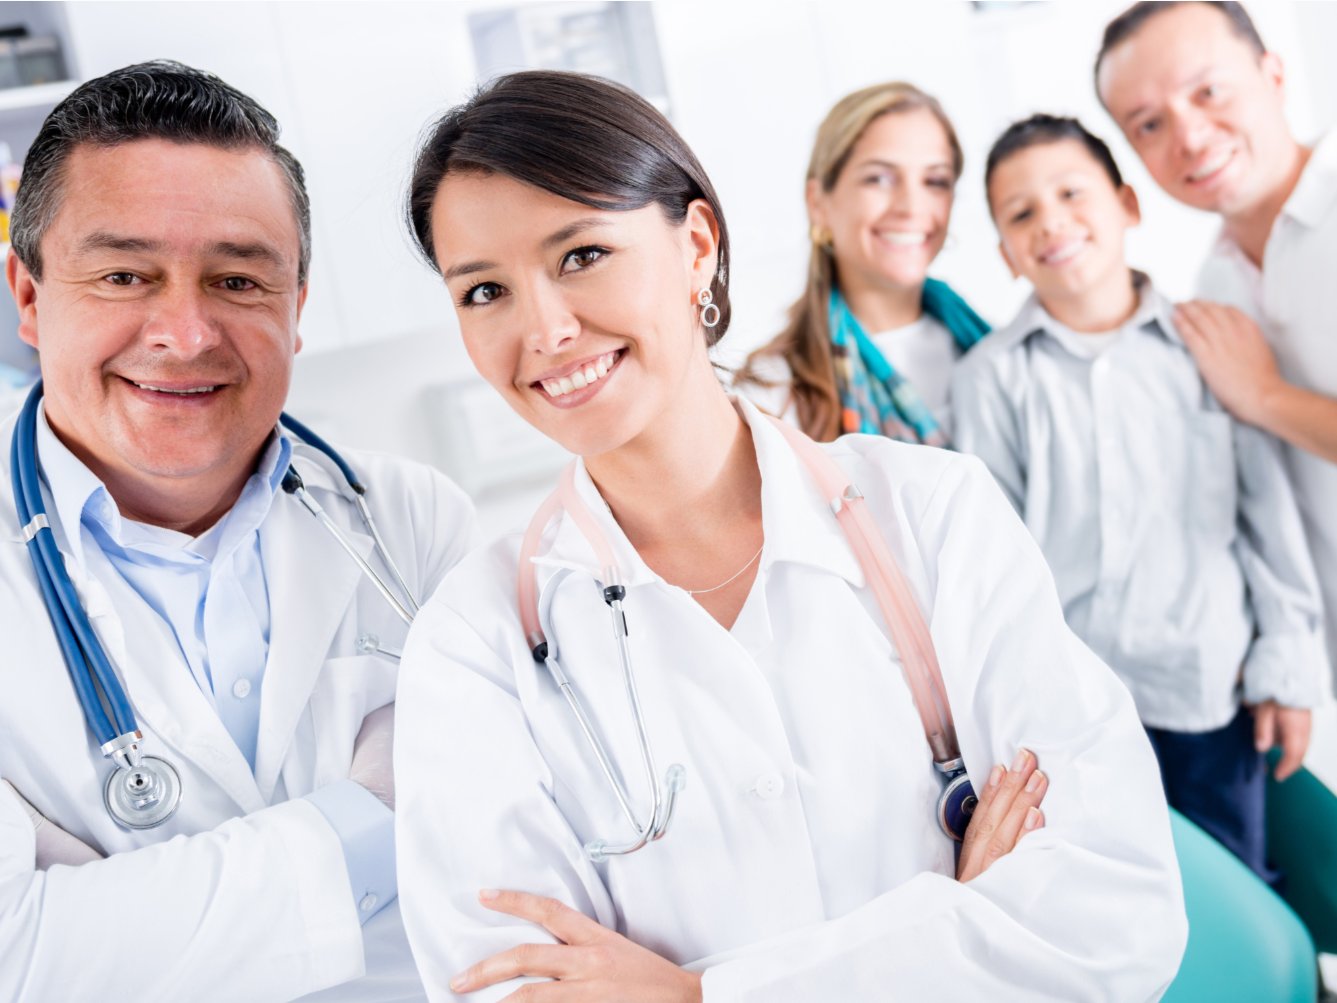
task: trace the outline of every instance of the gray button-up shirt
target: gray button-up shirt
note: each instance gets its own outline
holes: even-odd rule
[[[1232,720],[1241,698],[1250,703],[1271,699],[1290,706],[1315,706],[1324,695],[1328,673],[1316,576],[1278,443],[1259,430],[1234,422],[1208,392],[1171,321],[1171,305],[1144,281],[1139,310],[1112,338],[1077,333],[1056,322],[1032,296],[1015,321],[968,352],[954,373],[952,388],[958,448],[982,457],[1034,535],[1051,565],[1069,625],[1126,681],[1146,725],[1189,732],[1217,729]]]

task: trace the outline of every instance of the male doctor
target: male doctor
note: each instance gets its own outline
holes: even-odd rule
[[[258,104],[208,73],[161,61],[119,70],[80,87],[48,116],[29,153],[13,219],[7,278],[20,313],[20,337],[39,350],[45,395],[35,441],[47,512],[68,573],[134,708],[145,754],[168,760],[181,775],[180,806],[157,828],[129,830],[110,818],[101,792],[112,765],[89,731],[44,605],[13,502],[10,466],[14,419],[0,426],[0,634],[6,639],[0,718],[0,917],[0,1000],[284,1000],[327,989],[320,999],[385,1000],[421,997],[395,903],[391,755],[397,656],[407,628],[327,532],[279,483],[291,462],[311,493],[365,556],[373,551],[336,467],[277,427],[297,349],[310,250],[310,213],[301,167],[277,141],[278,123]],[[471,546],[476,530],[469,502],[446,478],[407,461],[352,455],[389,550],[420,599]]]

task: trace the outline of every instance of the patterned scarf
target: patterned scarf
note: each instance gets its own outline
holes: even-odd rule
[[[839,291],[832,288],[829,318],[837,388],[840,400],[842,433],[858,432],[884,435],[902,441],[951,448],[950,440],[912,385],[898,374],[862,328]],[[980,340],[991,329],[959,295],[944,282],[929,278],[924,287],[922,304],[925,313],[939,321],[950,332],[963,353]]]

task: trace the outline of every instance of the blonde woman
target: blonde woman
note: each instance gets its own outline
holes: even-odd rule
[[[944,245],[963,156],[952,124],[936,100],[908,83],[892,82],[854,92],[836,103],[820,126],[808,168],[806,195],[812,245],[807,287],[780,336],[751,356],[738,377],[738,389],[772,412],[784,416],[823,442],[849,432],[881,433],[900,440],[950,446],[949,380],[953,361],[989,331],[984,321],[947,284],[928,278],[929,267]]]

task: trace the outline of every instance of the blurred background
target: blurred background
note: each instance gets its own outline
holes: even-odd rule
[[[1010,3],[931,2],[695,2],[400,3],[382,2],[6,2],[0,9],[0,187],[9,185],[44,115],[80,81],[129,63],[166,56],[215,72],[268,107],[283,123],[285,143],[306,167],[314,211],[314,263],[290,410],[341,445],[405,453],[445,469],[476,497],[489,534],[521,524],[563,458],[559,450],[530,431],[477,379],[459,343],[451,302],[434,274],[414,256],[401,219],[401,198],[417,137],[428,122],[492,75],[526,67],[566,68],[613,77],[637,89],[666,112],[706,165],[724,203],[734,243],[733,326],[718,353],[727,366],[773,336],[802,286],[808,246],[802,179],[816,126],[832,103],[850,90],[889,79],[909,80],[938,97],[955,122],[967,155],[948,246],[934,267],[994,323],[1007,322],[1027,293],[1002,265],[982,194],[982,163],[990,143],[1009,122],[1038,110],[1076,115],[1108,141],[1142,200],[1145,220],[1131,238],[1129,257],[1173,297],[1189,296],[1198,264],[1215,232],[1214,220],[1172,203],[1154,187],[1095,99],[1090,70],[1104,24],[1127,5],[1122,0]],[[1286,61],[1290,120],[1300,137],[1314,137],[1337,121],[1337,3],[1248,3],[1266,43]],[[0,302],[0,364],[30,372],[36,360],[16,338],[13,305]]]

